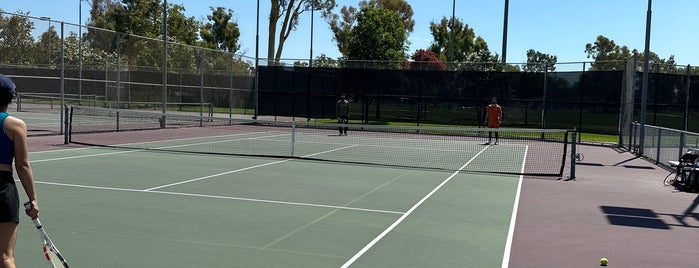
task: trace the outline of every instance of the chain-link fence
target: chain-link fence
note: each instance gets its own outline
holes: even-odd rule
[[[641,82],[642,63],[637,62],[625,72],[625,61],[560,63],[550,66],[531,63],[514,64],[492,63],[445,63],[443,69],[426,64],[416,65],[410,62],[354,61],[324,58],[314,59],[283,59],[275,62],[172,42],[165,47],[162,39],[132,35],[27,16],[13,14],[2,22],[8,25],[20,23],[22,19],[31,24],[30,40],[0,39],[0,71],[12,77],[18,86],[20,95],[12,109],[22,112],[42,113],[38,117],[52,121],[28,125],[38,127],[32,133],[56,133],[62,131],[62,106],[75,104],[126,109],[146,109],[159,111],[248,118],[266,114],[278,120],[297,119],[334,119],[335,102],[340,93],[347,93],[352,100],[352,119],[370,123],[402,122],[412,124],[444,124],[477,126],[483,123],[484,109],[492,96],[497,97],[504,108],[504,126],[542,128],[575,128],[583,132],[626,135],[620,129],[630,129],[630,122],[639,121],[642,101]],[[654,125],[692,131],[699,131],[694,115],[699,105],[699,94],[693,94],[693,89],[699,88],[699,68],[688,66],[650,65],[646,100],[646,123]]]
[[[194,46],[168,42],[166,56],[162,39],[125,34],[101,29],[53,21],[48,18],[38,18],[15,14],[8,17],[6,23],[15,20],[26,22],[33,33],[22,42],[12,42],[6,38],[0,41],[0,71],[13,79],[18,87],[19,97],[10,109],[19,112],[40,113],[44,116],[24,116],[28,118],[42,118],[48,121],[27,125],[38,129],[30,130],[30,134],[42,134],[61,133],[64,119],[62,109],[66,105],[83,105],[127,109],[147,109],[161,111],[210,115],[217,113],[231,117],[241,115],[249,118],[254,115],[253,84],[255,80],[253,59],[238,55]]]

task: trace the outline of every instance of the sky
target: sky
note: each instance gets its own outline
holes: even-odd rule
[[[526,51],[530,49],[558,57],[558,63],[592,61],[585,52],[585,44],[594,42],[599,35],[603,35],[619,45],[643,51],[645,47],[646,20],[649,0],[509,0],[509,12],[506,54],[508,63],[526,63]],[[429,47],[432,41],[429,26],[430,22],[438,22],[443,17],[450,18],[453,11],[457,19],[464,22],[486,41],[491,52],[502,56],[504,13],[505,0],[407,0],[414,12],[415,27],[409,38],[410,44],[408,53]],[[699,27],[699,0],[657,0],[652,2],[650,50],[667,59],[674,54],[677,64],[699,66],[699,35],[697,31]],[[184,15],[206,22],[206,16],[211,14],[210,6],[230,8],[241,32],[239,53],[254,59],[257,50],[261,58],[266,56],[268,19],[270,0],[260,0],[259,33],[257,31],[257,0],[169,0],[168,4],[179,4],[185,7]],[[334,59],[341,56],[333,39],[327,23],[316,11],[311,24],[311,13],[303,13],[298,29],[293,32],[285,45],[282,58],[289,59],[308,59],[312,55],[314,59],[322,53]],[[0,0],[0,9],[6,12],[28,12],[35,17],[49,17],[53,23],[61,21],[76,24],[82,19],[82,25],[88,21],[90,4],[87,0],[61,0],[61,5],[55,0]],[[336,13],[343,6],[358,6],[359,0],[337,0]],[[258,34],[260,42],[259,51],[255,41]]]

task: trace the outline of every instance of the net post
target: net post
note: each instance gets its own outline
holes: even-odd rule
[[[296,126],[296,122],[292,121],[291,136],[291,151],[290,156],[294,156],[295,142]]]
[[[16,105],[16,111],[19,112],[21,111],[22,101],[22,94],[16,94],[16,101],[15,99]]]
[[[569,180],[575,180],[576,178],[576,161],[577,149],[576,151],[577,143],[577,131],[575,130],[570,134],[572,135],[571,148],[571,156],[570,160],[571,164]]]
[[[69,119],[70,111],[69,107],[66,105],[64,105],[64,123],[63,121],[64,127],[64,144],[69,144],[70,140],[70,123]]]
[[[630,148],[629,148],[631,152],[636,153],[636,131],[637,133],[636,126],[637,121],[635,121],[631,123],[630,132]]]

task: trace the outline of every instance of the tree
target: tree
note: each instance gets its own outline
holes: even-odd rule
[[[619,46],[613,41],[602,35],[599,35],[594,43],[586,43],[585,52],[589,55],[586,57],[594,59],[595,62],[591,64],[590,70],[623,70],[624,62],[627,58],[631,57],[631,52],[627,46]]]
[[[43,33],[39,36],[39,41],[35,44],[36,50],[36,63],[49,64],[55,64],[60,62],[60,54],[61,40],[54,28],[52,24],[47,31]]]
[[[362,7],[357,17],[357,22],[349,34],[347,40],[347,53],[345,56],[347,60],[373,60],[380,61],[399,62],[405,59],[405,55],[407,35],[402,18],[398,12],[390,10]]]
[[[347,37],[356,21],[357,8],[351,7],[343,6],[339,14],[329,14],[326,18],[330,28],[333,33],[333,40],[336,42],[338,49],[342,55],[347,55]]]
[[[430,30],[434,40],[428,49],[434,53],[445,62],[452,61],[451,68],[465,70],[477,70],[481,71],[494,70],[500,71],[504,70],[511,71],[517,68],[504,64],[499,64],[498,55],[491,53],[485,40],[481,37],[476,35],[474,29],[469,27],[469,25],[458,19],[452,20],[444,17],[438,23],[434,22],[430,22]],[[454,51],[452,60],[452,47]]]
[[[304,61],[303,61],[298,60],[293,63],[294,68],[295,67],[307,67],[309,66],[308,62]]]
[[[410,64],[410,69],[415,70],[423,70],[442,71],[446,70],[446,65],[436,56],[434,52],[428,50],[418,49],[411,57],[412,61]]]
[[[409,35],[413,30],[415,22],[412,18],[413,14],[412,7],[404,0],[362,0],[359,4],[359,9],[351,6],[343,6],[339,14],[329,13],[324,13],[323,16],[328,23],[333,34],[333,39],[336,43],[340,52],[343,55],[347,56],[347,38],[349,35],[352,28],[356,23],[359,10],[363,7],[374,9],[387,9],[397,12],[400,16],[405,29]]]
[[[117,0],[92,0],[88,25],[99,28],[114,30],[115,28],[114,24],[108,21],[107,13],[117,8],[117,6],[121,5]],[[107,51],[116,51],[116,34],[112,32],[99,30],[92,28],[88,28],[88,32],[84,34],[84,38],[90,47],[97,48]]]
[[[336,5],[335,0],[271,0],[271,5],[269,18],[268,41],[268,60],[272,65],[280,61],[285,42],[289,37],[291,33],[298,26],[301,14],[307,11],[316,10],[321,10],[324,16],[332,10]],[[277,26],[282,26],[278,34],[277,31]],[[279,39],[277,44],[277,34]],[[278,25],[281,21],[281,25]]]
[[[411,6],[404,0],[362,0],[359,5],[362,6],[366,6],[370,8],[374,8],[391,10],[395,11],[399,13],[401,17],[406,30],[409,34],[413,32],[415,23],[415,20],[412,18],[414,13]]]
[[[83,68],[88,69],[92,69],[103,70],[105,62],[113,62],[116,57],[115,53],[110,53],[100,49],[95,49],[85,45],[83,40],[82,50],[79,47],[80,41],[77,33],[71,32],[64,38],[64,60],[66,65],[72,65],[77,66],[80,61],[80,52],[82,52],[82,58]]]
[[[680,68],[676,67],[676,62],[672,54],[668,59],[660,58],[660,56],[654,52],[650,51],[649,56],[649,69],[655,72],[670,73],[678,73]],[[632,53],[637,55],[638,62],[644,62],[645,55],[643,52],[639,53],[635,48]],[[679,72],[683,74],[685,72]]]
[[[320,55],[316,57],[313,61],[313,66],[317,68],[335,68],[339,67],[338,61],[329,57],[326,55],[321,53]]]
[[[231,22],[233,11],[229,9],[226,11],[222,6],[215,9],[211,7],[212,14],[207,16],[207,17],[210,22],[201,26],[200,31],[203,46],[206,47],[232,53],[237,52],[240,47],[238,43],[240,32],[237,22]]]
[[[593,58],[595,62],[591,64],[590,70],[623,70],[625,61],[635,54],[638,56],[639,61],[643,61],[645,53],[640,53],[635,49],[631,50],[626,46],[619,46],[612,40],[600,34],[592,45],[591,43],[586,44],[585,52],[588,54],[588,58]],[[661,58],[655,53],[650,50],[649,57],[649,64],[658,66],[654,70],[666,72],[671,72],[676,71],[674,55],[672,55],[667,59]]]
[[[430,31],[433,37],[433,41],[428,49],[437,55],[444,61],[462,62],[466,61],[466,59],[475,49],[475,31],[459,19],[455,19],[453,24],[444,16],[439,23],[431,22],[430,25]],[[453,59],[451,58],[452,38],[452,32],[454,39],[453,49],[454,47]]]
[[[5,18],[4,16],[0,16],[0,49],[0,62],[15,64],[31,64],[34,59],[33,58],[34,39],[31,32],[34,27],[33,22],[29,20],[27,16],[30,13],[21,13]]]
[[[524,71],[529,72],[544,72],[547,68],[549,72],[555,71],[555,65],[557,62],[557,56],[547,54],[531,49],[527,51],[527,63],[524,68]]]
[[[117,36],[113,33],[106,33],[96,28],[105,29],[123,33],[120,39],[122,51],[125,60],[133,64],[145,66],[160,66],[162,62],[162,45],[159,40],[162,36],[163,17],[162,6],[159,0],[124,0],[120,2],[112,0],[93,0],[93,7],[88,25],[92,26],[86,36],[88,45],[114,51],[116,46],[115,41]],[[200,24],[192,17],[186,17],[183,13],[184,7],[180,5],[168,4],[168,40],[189,45],[196,45],[198,40],[198,31]]]

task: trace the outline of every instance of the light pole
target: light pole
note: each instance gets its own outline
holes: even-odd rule
[[[646,21],[645,43],[644,56],[643,80],[642,87],[640,125],[639,145],[640,143],[639,152],[642,156],[644,152],[645,142],[645,130],[647,102],[648,75],[649,67],[650,41],[651,30],[652,4],[652,0],[648,0],[647,16]]]
[[[450,65],[454,63],[454,53],[455,43],[454,45],[455,37],[455,31],[454,27],[455,23],[455,0],[453,0],[452,7],[452,15],[450,25],[451,36],[450,49],[450,57],[449,59]]]
[[[309,68],[313,67],[313,39],[314,21],[314,17],[315,1],[313,0],[311,0],[311,25],[310,32],[311,30],[310,37],[310,49],[309,64]]]
[[[509,4],[509,0],[505,0],[504,15],[503,33],[502,54],[502,63],[506,63],[507,42],[508,19]]]

